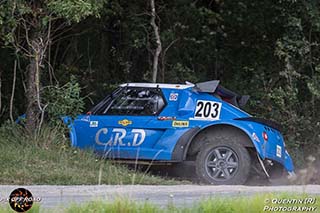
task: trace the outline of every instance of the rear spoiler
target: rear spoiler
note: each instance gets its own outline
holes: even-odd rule
[[[235,106],[241,108],[246,105],[247,101],[249,100],[250,96],[246,95],[240,95],[219,85],[220,81],[218,80],[213,80],[211,81],[210,81],[198,83],[195,86],[195,90],[199,92],[210,93],[217,95],[223,100],[230,103]]]
[[[251,117],[245,117],[243,118],[235,118],[234,120],[250,121],[262,124],[268,126],[281,132],[282,130],[282,125],[274,121],[269,120],[261,118]]]

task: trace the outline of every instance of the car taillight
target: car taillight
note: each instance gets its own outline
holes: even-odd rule
[[[264,140],[267,141],[268,141],[268,136],[266,132],[263,132],[262,135]]]

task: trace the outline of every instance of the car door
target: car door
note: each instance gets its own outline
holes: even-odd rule
[[[167,127],[156,124],[157,117],[166,106],[166,102],[160,88],[154,88],[130,87],[124,87],[112,100],[109,105],[108,103],[99,113],[90,116],[90,123],[95,130],[91,140],[93,140],[95,150],[101,154],[114,158],[137,159],[153,159],[157,157],[159,150],[153,149],[154,145],[164,133]]]

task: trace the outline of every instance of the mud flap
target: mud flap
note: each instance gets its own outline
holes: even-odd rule
[[[267,171],[263,162],[258,153],[257,152],[257,157],[260,164],[263,170],[267,177],[268,178],[270,178],[270,176]]]

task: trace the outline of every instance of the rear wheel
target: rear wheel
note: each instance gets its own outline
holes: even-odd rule
[[[243,184],[245,183],[249,175],[251,165],[251,161],[250,156],[246,148],[244,147],[231,137],[214,137],[214,135],[210,137],[203,137],[207,140],[202,146],[197,156],[196,161],[196,169],[197,175],[201,182],[217,185],[221,185],[226,184],[226,185]]]

